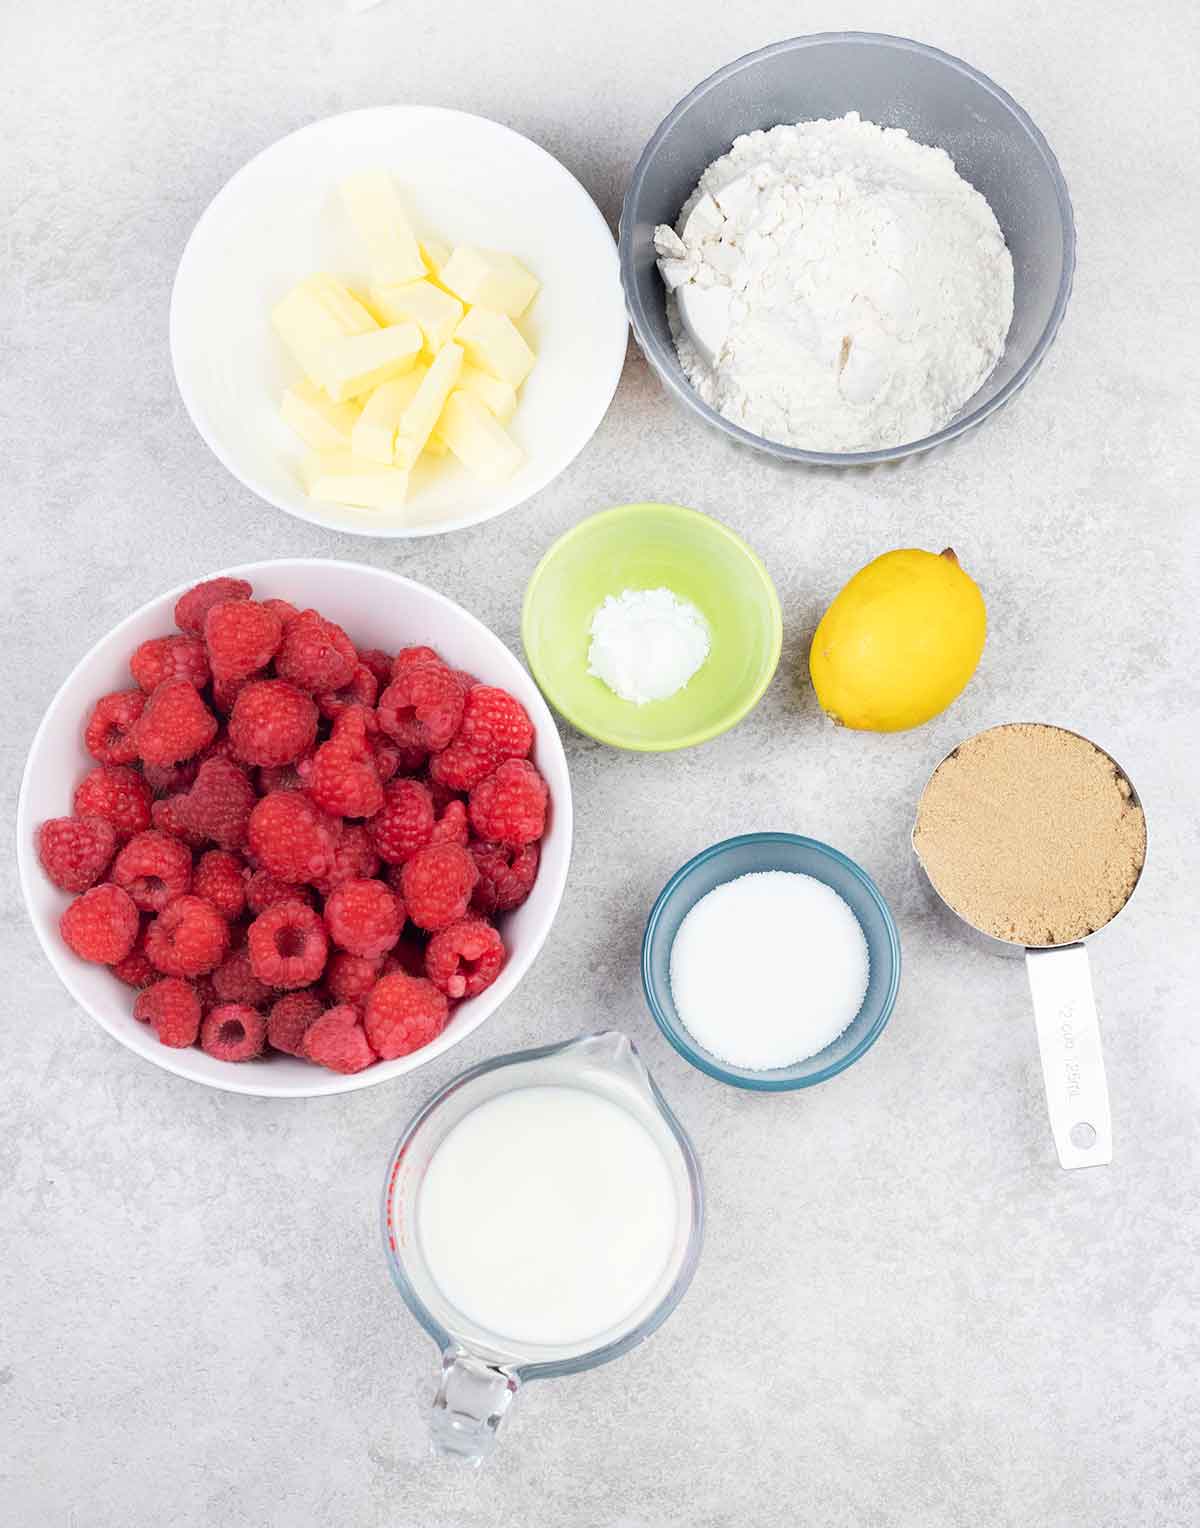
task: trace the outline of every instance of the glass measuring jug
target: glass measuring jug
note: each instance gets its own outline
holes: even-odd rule
[[[689,1285],[701,1250],[703,1197],[699,1165],[691,1142],[666,1103],[628,1036],[609,1030],[560,1044],[494,1058],[461,1074],[429,1100],[404,1131],[391,1160],[385,1182],[382,1211],[384,1247],[393,1279],[412,1313],[437,1344],[442,1356],[442,1375],[430,1418],[434,1451],[479,1464],[492,1447],[497,1430],[524,1381],[570,1374],[617,1358],[648,1337],[672,1312]],[[669,1183],[670,1224],[662,1228],[665,1259],[638,1290],[633,1303],[600,1328],[545,1341],[530,1329],[515,1337],[455,1304],[433,1272],[428,1238],[423,1236],[422,1190],[429,1186],[431,1164],[455,1129],[484,1106],[494,1106],[532,1089],[548,1089],[561,1104],[566,1090],[584,1095],[588,1107],[616,1106],[628,1126],[645,1135],[661,1155],[664,1184]],[[545,1144],[553,1150],[557,1140],[552,1134]]]

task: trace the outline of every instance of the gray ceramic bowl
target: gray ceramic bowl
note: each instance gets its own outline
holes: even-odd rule
[[[871,33],[825,33],[783,41],[734,61],[697,86],[660,124],[638,161],[623,205],[620,235],[621,272],[632,325],[643,352],[673,395],[731,439],[788,461],[827,466],[867,465],[920,453],[964,433],[1008,401],[1033,374],[1055,336],[1070,294],[1075,258],[1074,222],[1067,187],[1050,146],[1024,110],[996,84],[960,60],[912,40]],[[735,137],[782,123],[841,116],[852,110],[881,125],[904,128],[916,140],[946,149],[960,173],[989,200],[1013,256],[1016,300],[1005,353],[994,372],[949,425],[934,435],[889,449],[854,453],[811,452],[766,440],[726,420],[697,396],[681,370],[667,324],[664,289],[655,264],[653,230],[659,223],[673,224],[705,167],[728,151]]]

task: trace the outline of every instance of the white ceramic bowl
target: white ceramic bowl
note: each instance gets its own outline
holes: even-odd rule
[[[499,978],[483,995],[458,1005],[441,1037],[411,1056],[381,1063],[348,1077],[281,1054],[248,1063],[226,1063],[197,1050],[160,1046],[152,1030],[132,1017],[134,993],[103,967],[79,960],[60,940],[57,921],[70,899],[46,878],[35,855],[34,834],[40,821],[70,813],[73,787],[94,762],[82,746],[82,724],[99,695],[130,686],[128,656],[145,639],[173,631],[172,606],[190,583],[158,596],[119,624],[78,663],[52,701],[30,747],[16,814],[21,888],[43,950],[72,997],[109,1033],[140,1056],[180,1076],[226,1090],[262,1096],[305,1097],[349,1091],[402,1076],[438,1056],[470,1034],[512,993],[540,950],[556,914],[565,885],[572,843],[572,799],[565,757],[553,719],[534,682],[512,653],[474,616],[428,587],[383,570],[346,562],[298,559],[253,563],[220,571],[252,582],[257,596],[287,598],[302,608],[312,605],[344,626],[357,645],[395,651],[408,644],[429,643],[452,663],[512,692],[527,708],[538,734],[533,758],[547,781],[553,802],[537,880],[528,901],[506,916],[501,929],[510,957]]]
[[[484,522],[526,500],[562,472],[594,434],[615,392],[626,350],[627,322],[614,242],[603,217],[583,187],[547,152],[509,128],[467,113],[424,106],[391,106],[352,112],[302,127],[257,155],[230,179],[203,213],[184,250],[171,296],[170,343],[177,385],[199,433],[230,472],[262,498],[308,522],[363,535],[401,537],[443,532]],[[393,171],[418,233],[508,250],[526,260],[543,285],[521,326],[539,356],[510,429],[528,458],[514,478],[497,486],[477,482],[450,459],[418,465],[407,507],[399,516],[317,503],[305,495],[296,472],[304,449],[278,417],[279,398],[300,373],[270,326],[269,311],[297,280],[325,268],[358,287],[367,285],[363,254],[340,206],[336,185],[346,174],[371,167]]]

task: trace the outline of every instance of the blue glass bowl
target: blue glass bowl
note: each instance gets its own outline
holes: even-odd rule
[[[646,999],[660,1028],[677,1051],[700,1070],[729,1085],[764,1091],[782,1091],[810,1086],[835,1076],[863,1055],[880,1035],[892,1011],[899,986],[901,963],[899,936],[891,912],[873,881],[860,867],[834,848],[810,838],[781,832],[764,832],[732,838],[711,846],[686,863],[667,883],[652,909],[643,939],[642,974]],[[680,925],[694,904],[717,886],[745,874],[763,871],[783,871],[807,874],[831,887],[853,909],[867,940],[870,964],[869,985],[859,1012],[847,1029],[825,1049],[791,1066],[765,1070],[742,1069],[723,1061],[696,1043],[681,1022],[672,997],[669,972],[671,948]]]

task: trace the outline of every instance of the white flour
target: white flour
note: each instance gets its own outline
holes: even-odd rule
[[[987,200],[959,176],[945,151],[913,142],[903,130],[882,128],[851,113],[843,118],[784,125],[738,138],[729,153],[710,165],[681,211],[676,232],[661,226],[654,237],[668,296],[668,315],[683,370],[702,398],[730,420],[770,439],[814,450],[853,451],[890,447],[924,437],[947,424],[990,373],[1001,356],[1013,309],[1013,262]]]

